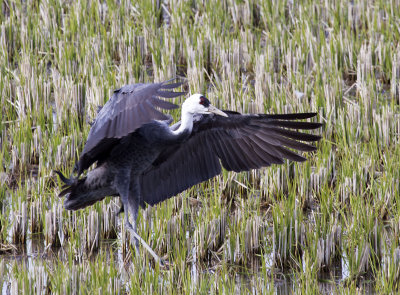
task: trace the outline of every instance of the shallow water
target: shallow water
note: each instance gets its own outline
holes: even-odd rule
[[[48,282],[48,270],[56,271],[60,264],[68,264],[69,255],[67,247],[45,247],[45,240],[43,235],[34,235],[33,238],[28,239],[25,245],[18,246],[10,253],[0,255],[1,295],[13,294],[17,287],[17,277],[13,271],[16,265],[27,272],[28,277],[34,275],[36,281]],[[253,294],[264,293],[271,293],[279,295],[295,293],[299,286],[295,273],[289,271],[284,273],[272,271],[272,252],[265,256],[266,265],[263,266],[261,258],[255,258],[246,267],[232,265],[229,274],[235,280],[235,293],[249,292]],[[73,265],[83,266],[96,259],[100,255],[105,255],[106,263],[110,262],[111,254],[114,266],[119,272],[119,283],[121,287],[129,281],[129,272],[133,270],[130,266],[131,262],[124,256],[120,243],[116,240],[102,240],[98,251],[87,257],[75,257]],[[320,275],[318,286],[321,294],[335,294],[338,288],[349,276],[348,262],[345,255],[332,269],[329,273]],[[215,276],[217,265],[198,263],[195,249],[192,250],[193,261],[187,264],[187,268],[190,269],[191,283],[195,286],[198,281],[209,276]],[[373,281],[364,280],[359,283],[363,294],[375,294]],[[263,267],[267,270],[268,274],[266,279]],[[46,287],[42,293],[46,293]]]

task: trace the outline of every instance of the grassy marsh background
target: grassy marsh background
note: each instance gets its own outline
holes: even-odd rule
[[[1,1],[0,6],[0,76],[1,140],[0,163],[0,284],[3,292],[71,293],[223,293],[343,293],[366,292],[389,293],[398,290],[400,251],[399,169],[400,165],[400,5],[398,1],[173,1],[49,1]],[[228,172],[159,205],[139,212],[139,234],[161,255],[174,264],[169,270],[160,270],[149,258],[132,255],[129,240],[115,213],[118,209],[117,199],[109,199],[79,212],[66,212],[57,196],[61,186],[51,170],[60,169],[69,174],[82,148],[98,106],[106,102],[114,89],[128,83],[162,81],[178,75],[187,77],[189,92],[204,92],[217,107],[244,112],[299,112],[318,111],[318,121],[325,123],[317,152],[307,155],[309,160],[301,165],[292,163],[240,174]]]

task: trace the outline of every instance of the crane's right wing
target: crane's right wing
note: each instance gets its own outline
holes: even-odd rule
[[[321,123],[294,121],[294,120],[314,117],[316,113],[308,113],[273,115],[242,115],[234,112],[224,111],[229,117],[209,115],[203,115],[199,121],[195,122],[191,136],[186,142],[174,145],[164,150],[154,162],[152,167],[143,174],[141,180],[141,200],[151,205],[158,203],[196,184],[218,175],[221,171],[221,164],[227,170],[239,172],[269,166],[273,164],[282,164],[285,158],[295,161],[303,161],[307,159],[287,148],[303,151],[314,151],[316,147],[302,142],[311,142],[320,140],[320,136],[296,131],[300,129],[315,129],[321,127]]]
[[[123,137],[133,132],[144,124],[151,122],[153,120],[166,120],[170,117],[168,117],[156,108],[169,110],[177,108],[178,106],[167,101],[157,98],[173,98],[185,94],[185,92],[177,92],[169,91],[183,84],[180,82],[171,83],[172,80],[160,83],[135,84],[123,86],[122,88],[115,90],[111,98],[100,110],[90,130],[84,149],[76,166],[77,171],[79,175],[92,164],[101,158],[104,154]]]

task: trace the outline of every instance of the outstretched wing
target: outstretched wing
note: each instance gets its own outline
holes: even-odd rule
[[[77,171],[79,175],[92,164],[98,160],[114,145],[123,137],[133,132],[144,124],[148,123],[153,120],[166,120],[170,118],[155,108],[170,110],[179,107],[167,101],[157,98],[173,98],[185,94],[185,92],[168,91],[182,85],[182,82],[171,83],[172,80],[160,83],[135,84],[123,86],[122,88],[115,90],[111,98],[99,112],[90,130],[84,149],[76,166]]]
[[[153,205],[175,195],[196,184],[218,175],[221,171],[221,163],[225,169],[237,172],[269,166],[273,164],[282,164],[285,159],[302,162],[306,159],[287,148],[303,151],[314,151],[316,147],[305,143],[319,140],[320,136],[296,131],[300,129],[310,130],[322,127],[320,123],[292,121],[314,117],[316,113],[308,113],[273,115],[242,115],[234,112],[224,111],[229,117],[209,115],[203,115],[199,121],[195,122],[191,136],[186,142],[172,146],[163,151],[150,168],[141,178],[141,191],[142,201]],[[158,182],[154,186],[154,181]]]

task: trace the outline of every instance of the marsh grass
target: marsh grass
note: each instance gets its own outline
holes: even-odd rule
[[[117,3],[112,1],[77,1],[73,2],[41,1],[4,1],[0,3],[0,147],[0,284],[4,292],[69,293],[183,293],[187,294],[278,293],[350,293],[361,292],[394,293],[399,289],[400,149],[400,33],[398,23],[400,8],[396,1],[211,1],[123,1]],[[224,171],[222,175],[188,190],[177,197],[139,213],[138,233],[162,256],[170,262],[170,269],[160,269],[143,250],[137,256],[132,248],[131,238],[115,214],[119,207],[118,201],[111,198],[78,212],[66,212],[57,196],[61,185],[52,171],[58,169],[68,175],[83,146],[98,107],[106,102],[113,90],[124,84],[166,80],[175,76],[187,77],[186,91],[205,93],[217,107],[239,111],[279,113],[316,111],[324,127],[314,132],[323,135],[316,152],[307,154],[308,161],[300,164],[290,163],[240,174]],[[41,237],[39,249],[30,246],[37,236]],[[181,113],[178,109],[171,114],[177,119]],[[181,104],[184,98],[176,98],[175,103]]]

